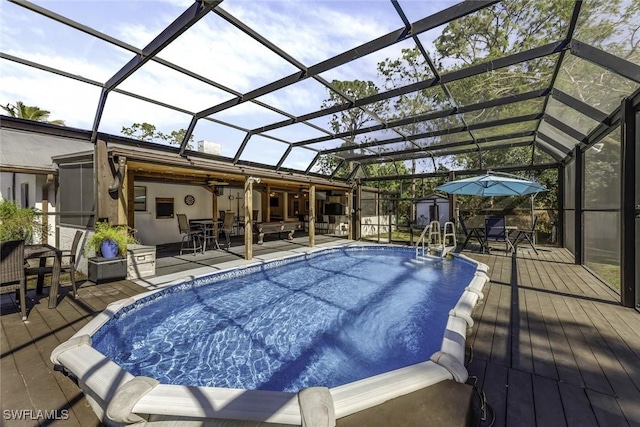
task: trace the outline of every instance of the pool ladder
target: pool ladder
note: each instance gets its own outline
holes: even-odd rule
[[[446,222],[441,234],[440,224],[439,221],[431,221],[423,230],[416,244],[416,259],[420,256],[424,256],[429,252],[439,251],[442,257],[456,248],[457,244],[455,229],[455,224],[452,222]],[[452,246],[447,246],[448,241],[452,242]]]

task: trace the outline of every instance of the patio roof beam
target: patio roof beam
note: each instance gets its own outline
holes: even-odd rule
[[[543,142],[538,138],[537,140],[534,140],[534,146],[550,156],[559,163],[563,161],[568,157],[566,156],[562,157],[555,152]]]
[[[138,55],[142,53],[140,49],[127,43],[44,8],[24,0],[8,0],[27,9],[96,38],[121,48]],[[241,96],[241,93],[203,76],[154,55],[150,60],[158,63],[178,72],[198,80],[204,83],[237,96]],[[104,83],[92,81],[77,75],[58,70],[33,62],[17,58],[4,58],[26,65],[66,77],[101,87],[104,87]],[[263,102],[256,100],[250,102],[295,120],[295,116]],[[225,122],[206,117],[202,118],[212,120],[222,125],[238,129],[247,132],[247,129],[243,129]],[[303,123],[323,133],[329,133],[328,131],[312,123]],[[159,105],[158,101],[146,98],[137,98]],[[128,92],[121,92],[117,89],[113,89],[114,92],[122,93],[134,97],[138,97]],[[169,106],[167,108],[177,109],[175,107]],[[193,115],[192,111],[188,114]]]
[[[291,152],[293,147],[290,145],[289,145],[279,160],[276,165],[276,170],[279,170],[287,157],[290,153]]]
[[[582,5],[582,0],[576,0],[573,6],[572,15],[568,26],[566,35],[564,40],[566,45],[568,46],[573,37]],[[555,65],[549,84],[549,89],[553,88],[559,74],[566,55],[566,51],[562,51]],[[546,112],[549,100],[549,96],[547,95],[544,100],[542,111]],[[537,125],[535,131],[538,131],[542,122],[540,121]],[[532,153],[532,165],[534,158],[534,153]]]
[[[320,153],[318,153],[310,163],[305,171],[305,174],[309,174],[311,171],[311,170],[315,164],[319,159],[320,155]]]
[[[345,161],[344,159],[341,159],[338,164],[332,172],[329,177],[329,179],[334,179],[334,178],[342,166],[344,165]]]
[[[554,139],[542,132],[538,131],[536,137],[541,141],[547,144],[552,147],[566,156],[570,154],[571,149],[558,142]]]
[[[640,84],[640,66],[636,64],[592,46],[574,39],[571,43],[571,53],[581,58],[613,72],[623,77],[634,81]]]
[[[433,156],[438,157],[445,157],[453,155],[478,152],[486,148],[493,150],[508,148],[524,147],[533,145],[533,140],[514,143],[509,143],[494,145],[490,147],[483,147],[481,143],[472,148],[461,150],[454,150],[437,153],[433,153]],[[406,153],[400,154],[392,152],[390,153],[385,152],[380,154],[377,159],[372,158],[374,156],[369,156],[370,158],[360,160],[360,164],[373,164],[381,161],[386,162],[393,162],[410,160],[430,158],[430,156],[418,156],[419,152],[413,153]],[[473,142],[467,145],[474,145]]]
[[[270,93],[307,78],[314,76],[390,46],[415,34],[419,34],[447,23],[453,20],[477,11],[498,2],[500,0],[478,0],[473,2],[467,1],[462,2],[414,23],[409,31],[404,27],[338,55],[307,68],[306,72],[298,72],[226,102],[214,106],[197,113],[198,118],[210,115],[266,94]]]
[[[348,182],[351,182],[354,178],[355,176],[361,168],[361,165],[358,163],[356,163],[354,168],[353,169],[346,178],[347,183]]]
[[[559,90],[554,88],[551,93],[553,98],[571,108],[598,122],[607,124],[608,115],[600,110],[573,97]]]
[[[398,175],[379,177],[373,177],[359,178],[363,181],[378,181],[408,180],[425,178],[442,177],[448,177],[450,172],[451,171],[445,171],[441,172],[436,172],[415,174],[411,175],[407,174],[403,175]],[[548,163],[544,164],[523,166],[512,166],[491,168],[492,171],[505,172],[530,171],[552,169],[558,168],[559,163]],[[477,169],[473,170],[454,170],[456,176],[482,174],[486,173],[486,169]]]
[[[137,56],[132,59],[122,68],[111,77],[105,84],[105,89],[108,91],[112,90],[128,77],[143,66],[148,61],[202,18],[211,10],[217,6],[222,0],[216,1],[207,1],[195,2],[168,26],[145,47],[142,50]]]
[[[443,83],[439,77],[419,82],[356,100],[352,103],[346,103],[326,109],[319,110],[300,116],[295,119],[282,121],[253,129],[256,133],[269,131],[290,125],[298,122],[310,120],[353,108],[370,104],[424,89]],[[553,54],[567,47],[561,42],[556,42],[547,45],[504,57],[499,61],[491,61],[447,74],[442,77],[448,83],[499,68],[517,64],[521,62]],[[536,90],[513,96],[522,100],[531,99],[527,97],[546,96],[549,92],[549,87],[544,89]],[[472,111],[466,109],[474,107],[473,105],[448,109],[449,115],[458,112]],[[504,97],[497,100],[486,101],[487,106],[482,108],[501,105],[500,101],[511,97]],[[409,123],[414,123],[409,119],[404,119]],[[398,124],[388,124],[389,128]],[[303,141],[296,143],[302,145]],[[445,117],[437,115],[433,117]],[[496,101],[494,105],[489,104]]]
[[[404,119],[395,120],[387,123],[387,128],[391,128],[399,126],[451,116],[457,114],[470,112],[519,102],[545,96],[548,92],[548,89],[541,89],[515,95],[478,103],[454,109],[432,112]],[[334,139],[338,139],[352,134],[357,135],[380,130],[380,125],[360,129],[354,132],[345,132],[326,137],[320,137],[292,143],[295,146],[299,146],[328,141]],[[419,138],[415,134],[411,138]],[[397,138],[393,138],[394,142],[398,142]],[[340,151],[343,149],[334,149]],[[401,138],[399,141],[405,140]]]
[[[497,126],[516,123],[520,122],[538,120],[542,117],[542,113],[535,113],[527,115],[513,117],[486,122],[478,123],[471,125],[426,132],[418,134],[412,135],[413,139],[425,138],[446,135]],[[385,140],[375,141],[368,143],[359,144],[356,148],[360,149],[390,144],[404,141],[404,138],[392,138]],[[355,147],[339,147],[333,149],[323,150],[322,154],[342,152]],[[298,144],[294,143],[295,147]]]
[[[240,157],[246,146],[249,140],[252,136],[253,135],[251,131],[249,131],[245,136],[233,159],[232,163],[235,164],[239,161]]]
[[[98,87],[102,87],[103,83],[90,79],[83,77],[79,75],[66,72],[58,69],[25,59],[9,54],[0,51],[0,59],[4,59],[37,69],[68,78],[88,84]]]
[[[552,116],[545,114],[544,117],[544,121],[566,134],[572,138],[578,141],[583,142],[586,140],[586,136],[572,127],[559,120]]]
[[[467,140],[455,142],[435,144],[418,149],[415,148],[395,151],[393,154],[410,154],[419,152],[427,149],[433,152],[437,152],[445,149],[469,145],[474,144],[477,140],[477,143],[482,145],[484,143],[493,142],[516,138],[528,137],[532,137],[536,134],[533,130],[527,132],[523,132],[477,139],[476,141],[472,140]],[[348,160],[358,161],[375,157],[371,155],[359,155],[361,156],[347,157]],[[324,154],[324,151],[320,151],[321,154]],[[389,154],[387,151],[385,154]]]

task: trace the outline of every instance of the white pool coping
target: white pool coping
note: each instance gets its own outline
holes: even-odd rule
[[[369,243],[350,242],[337,245],[329,244],[312,248],[303,248],[279,253],[275,256],[257,257],[250,261],[225,263],[215,267],[195,270],[158,278],[154,281],[144,281],[152,290],[111,304],[68,340],[54,349],[51,355],[51,362],[62,367],[75,378],[99,418],[108,425],[128,425],[140,421],[157,419],[168,420],[181,418],[241,420],[289,425],[302,425],[301,411],[313,412],[300,406],[297,393],[205,387],[166,385],[145,377],[134,377],[91,346],[91,336],[115,315],[117,311],[168,286],[219,272],[260,264],[276,259],[282,259],[343,246],[381,246]],[[341,418],[448,379],[465,382],[468,376],[464,363],[466,331],[473,326],[472,311],[483,297],[482,290],[488,279],[488,266],[460,254],[451,254],[476,265],[476,272],[455,306],[450,312],[440,350],[423,362],[329,389],[335,418]],[[325,426],[320,423],[313,426]]]

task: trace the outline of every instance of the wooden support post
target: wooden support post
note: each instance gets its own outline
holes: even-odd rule
[[[288,193],[287,191],[283,191],[283,204],[284,202],[283,211],[283,221],[287,221],[289,215],[288,208]]]
[[[119,157],[118,163],[122,162],[124,166],[120,168],[116,173],[121,175],[115,179],[121,179],[119,191],[117,189],[118,199],[118,215],[117,224],[129,226],[129,211],[128,196],[129,192],[133,192],[133,187],[129,188],[129,180],[126,162],[126,158]]]
[[[96,220],[106,220],[113,224],[118,224],[118,201],[119,191],[111,192],[108,189],[113,185],[116,174],[116,169],[109,158],[106,141],[101,140],[97,140],[94,149],[94,159],[96,175]]]
[[[316,198],[316,185],[310,185],[309,190],[309,247],[315,246],[315,232]]]
[[[352,220],[353,200],[353,195],[352,190],[350,190],[346,192],[346,197],[347,213],[346,211],[347,219],[347,225],[348,239],[352,240],[353,238]]]
[[[216,189],[215,185],[211,187],[212,196],[211,194],[212,200],[211,198],[212,214],[212,218],[214,222],[217,221],[218,217],[218,197],[216,194]],[[217,226],[216,224],[215,231],[216,233],[217,231]]]
[[[250,177],[245,177],[244,196],[244,232],[245,254],[245,260],[252,260],[252,216],[253,202],[252,197],[253,189],[252,187],[254,178]]]
[[[271,195],[271,188],[269,184],[267,184],[266,189],[266,203],[263,204],[264,208],[265,206],[266,218],[265,222],[270,222],[271,220],[271,205],[270,201]]]

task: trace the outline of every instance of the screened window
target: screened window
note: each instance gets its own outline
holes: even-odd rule
[[[91,226],[94,215],[94,176],[92,163],[81,163],[83,164],[60,165],[59,170],[59,184],[60,192],[59,199],[60,225],[67,225],[85,227]]]

